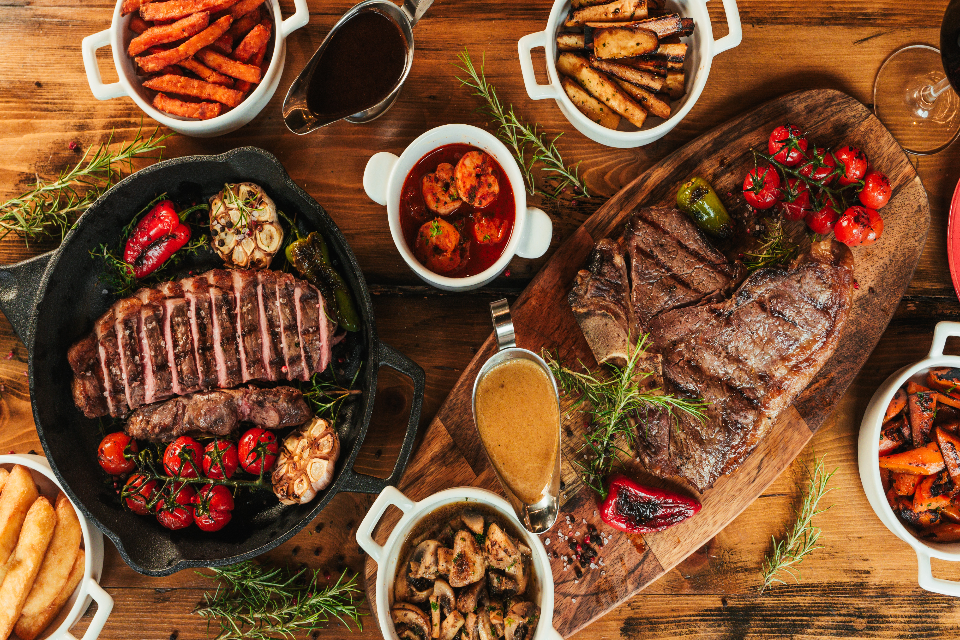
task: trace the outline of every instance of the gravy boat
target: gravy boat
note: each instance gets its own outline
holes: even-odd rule
[[[518,518],[527,530],[536,534],[544,533],[554,525],[558,516],[561,473],[560,456],[561,429],[559,413],[559,395],[555,380],[547,364],[534,352],[516,346],[514,327],[506,299],[491,303],[491,314],[496,334],[499,350],[481,367],[474,384],[472,398],[474,421],[476,427],[476,400],[479,383],[489,371],[498,365],[513,359],[524,359],[535,363],[545,372],[552,384],[554,395],[558,405],[557,436],[557,447],[554,466],[549,483],[540,500],[533,504],[526,504],[516,496],[501,475],[495,464],[491,464]]]
[[[308,63],[291,85],[282,105],[282,115],[287,128],[293,133],[302,135],[342,119],[352,123],[365,123],[375,119],[387,111],[397,98],[412,66],[414,50],[413,27],[431,5],[434,0],[404,0],[403,6],[399,7],[388,0],[365,0],[347,11],[330,31]],[[307,90],[318,63],[333,36],[343,25],[362,12],[377,12],[392,21],[402,32],[407,48],[403,72],[387,96],[377,104],[363,111],[344,117],[331,117],[324,119],[313,113],[308,107]]]

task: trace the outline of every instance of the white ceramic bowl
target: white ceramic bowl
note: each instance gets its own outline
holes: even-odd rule
[[[945,342],[949,336],[960,336],[960,322],[939,322],[935,329],[931,349],[926,359],[903,368],[891,375],[878,389],[868,404],[861,425],[858,446],[859,473],[862,485],[871,506],[883,524],[899,538],[913,548],[918,557],[918,580],[920,587],[926,590],[960,598],[960,583],[934,578],[931,571],[931,557],[960,563],[960,543],[938,543],[921,540],[905,527],[890,507],[883,490],[878,462],[880,433],[886,409],[897,390],[911,377],[928,369],[938,367],[960,367],[960,357],[943,354]]]
[[[504,271],[515,255],[525,258],[538,258],[548,250],[552,234],[552,220],[542,210],[527,206],[525,184],[518,165],[507,147],[491,134],[474,126],[459,124],[448,124],[429,130],[414,140],[399,156],[386,152],[380,152],[371,157],[365,168],[363,182],[365,192],[376,203],[386,206],[389,226],[395,245],[405,261],[416,274],[427,283],[446,291],[464,291],[477,288],[489,283]],[[492,155],[504,170],[514,193],[516,212],[514,227],[503,254],[491,267],[476,275],[462,278],[441,276],[424,267],[417,259],[403,237],[399,209],[401,190],[408,173],[422,157],[441,146],[455,143],[468,144],[483,150]]]
[[[274,23],[273,51],[270,64],[261,82],[240,105],[215,118],[207,120],[192,120],[163,113],[152,107],[153,91],[142,87],[136,73],[135,63],[126,51],[132,35],[128,27],[132,15],[121,16],[122,0],[118,0],[110,28],[82,39],[82,55],[89,85],[95,97],[101,101],[128,95],[150,117],[173,130],[185,135],[197,137],[213,137],[231,132],[250,122],[268,103],[277,89],[282,73],[285,57],[285,39],[294,31],[309,23],[309,11],[306,0],[294,0],[295,14],[282,21],[278,0],[268,0],[264,4]],[[109,45],[112,49],[113,59],[120,81],[110,84],[103,84],[96,57],[96,50]]]
[[[42,640],[75,640],[69,631],[85,612],[93,599],[99,607],[81,640],[93,640],[98,637],[114,606],[113,598],[103,590],[98,583],[101,576],[104,555],[102,534],[85,520],[80,510],[73,504],[81,526],[85,557],[84,575],[74,593],[66,603],[58,615],[38,638]],[[9,469],[16,465],[22,465],[30,470],[41,494],[51,499],[51,504],[62,489],[45,458],[39,455],[23,454],[0,455],[0,467]]]
[[[444,505],[461,502],[480,503],[491,507],[523,534],[525,543],[532,551],[532,564],[539,581],[541,594],[539,605],[541,616],[533,640],[561,640],[561,636],[552,626],[554,603],[554,586],[551,567],[545,550],[539,538],[525,530],[506,501],[492,492],[470,487],[462,487],[445,490],[432,495],[419,502],[413,502],[392,486],[388,486],[376,500],[359,526],[356,536],[359,545],[378,565],[376,584],[377,615],[382,635],[390,640],[398,640],[390,614],[393,601],[393,582],[402,545],[410,532],[422,519]],[[400,509],[404,514],[392,531],[385,545],[381,546],[373,540],[372,533],[386,510],[390,505]]]
[[[714,40],[710,18],[705,0],[667,0],[668,10],[694,20],[696,26],[692,35],[681,39],[689,44],[686,63],[686,93],[680,100],[672,102],[672,114],[667,120],[650,117],[642,129],[630,131],[612,130],[595,123],[580,112],[563,90],[556,67],[556,36],[570,10],[570,0],[556,0],[544,31],[527,35],[519,40],[519,56],[524,83],[530,99],[555,99],[565,116],[576,129],[592,140],[611,147],[630,148],[642,146],[660,139],[675,127],[694,106],[706,84],[713,58],[717,55],[739,45],[742,40],[742,29],[736,0],[722,0],[730,33],[718,40]],[[532,48],[544,47],[549,84],[538,85],[533,69]]]

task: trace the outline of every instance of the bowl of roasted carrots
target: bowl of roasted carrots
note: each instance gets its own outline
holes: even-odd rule
[[[941,322],[936,326],[930,352],[926,359],[897,371],[881,385],[868,405],[861,426],[858,455],[861,481],[869,502],[880,519],[894,534],[913,548],[918,556],[920,586],[926,590],[960,597],[960,583],[934,578],[931,573],[930,558],[960,561],[960,357],[943,354],[947,338],[960,335],[960,322]]]
[[[151,118],[184,135],[207,137],[225,134],[240,128],[257,116],[276,91],[284,65],[286,37],[309,22],[309,13],[306,0],[295,0],[295,14],[282,19],[278,0],[118,0],[110,28],[83,39],[82,52],[89,85],[95,97],[102,101],[127,95]],[[110,45],[119,79],[117,83],[105,84],[102,80],[96,57],[97,49]]]

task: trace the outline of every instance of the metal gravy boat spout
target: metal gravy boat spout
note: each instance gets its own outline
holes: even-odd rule
[[[431,5],[434,0],[404,0],[403,6],[399,7],[389,0],[366,0],[349,9],[332,28],[310,60],[292,84],[283,102],[282,115],[287,128],[294,133],[302,135],[342,119],[354,123],[365,123],[375,119],[387,111],[397,99],[412,66],[414,51],[413,27]],[[389,93],[379,102],[359,112],[344,117],[335,115],[323,116],[313,113],[308,104],[308,88],[321,58],[333,37],[344,25],[360,13],[369,11],[376,12],[392,21],[400,29],[406,44],[406,56],[402,73]]]

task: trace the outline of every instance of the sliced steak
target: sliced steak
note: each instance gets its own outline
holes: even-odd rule
[[[234,311],[235,305],[231,290],[227,292],[212,286],[209,291],[211,304],[214,352],[218,386],[222,388],[232,388],[242,381],[235,325]]]
[[[322,295],[316,287],[303,282],[298,282],[295,288],[296,313],[303,354],[306,366],[306,375],[304,379],[308,379],[312,374],[324,371],[328,366],[330,359],[331,347],[324,302]]]
[[[172,379],[172,370],[169,364],[167,349],[167,343],[164,331],[164,317],[163,310],[160,304],[153,302],[141,305],[140,312],[140,330],[141,352],[143,360],[145,403],[150,404],[167,398],[173,394]]]
[[[129,408],[126,398],[126,391],[123,379],[122,367],[116,331],[114,310],[112,308],[95,322],[94,329],[98,345],[98,352],[102,374],[104,382],[105,397],[109,414],[114,417],[124,417],[128,412]]]
[[[173,374],[172,381],[173,392],[177,395],[184,395],[196,391],[199,386],[189,315],[186,300],[182,298],[168,298],[163,302],[164,316],[163,330],[167,345],[167,359]]]
[[[237,305],[236,310],[238,341],[242,381],[267,379],[262,356],[262,343],[259,306],[257,292],[257,281],[255,273],[250,271],[233,271],[232,275],[234,295]]]
[[[262,352],[264,367],[268,380],[281,380],[287,377],[283,370],[285,366],[281,334],[282,330],[277,303],[277,277],[274,271],[257,271],[257,293],[260,317],[261,338],[263,347]]]
[[[568,296],[568,300],[577,321],[598,363],[608,362],[620,366],[625,365],[631,349],[632,306],[629,299],[630,289],[626,264],[619,244],[609,239],[601,239],[591,255],[587,270],[582,270],[577,274],[573,288]]]
[[[194,354],[196,362],[199,387],[205,389],[216,387],[218,382],[217,366],[215,360],[213,335],[214,331],[208,280],[201,277],[183,279],[181,283],[188,306],[191,331],[195,350]]]
[[[295,303],[295,293],[296,283],[292,275],[280,272],[277,277],[277,305],[281,327],[281,341],[284,360],[286,368],[284,377],[289,380],[303,380],[305,371],[304,362],[301,348]]]
[[[126,391],[126,399],[131,411],[145,403],[145,394],[142,358],[140,351],[140,342],[139,321],[142,302],[136,298],[127,298],[119,301],[113,307],[115,314],[115,325],[121,364]]]
[[[853,278],[853,259],[848,247],[832,240],[816,243],[788,269],[764,269],[754,272],[728,300],[669,311],[654,318],[649,328],[654,349],[663,357],[663,373],[667,388],[679,394],[709,402],[708,419],[702,423],[682,414],[675,429],[669,430],[669,453],[664,453],[665,439],[645,443],[640,456],[651,471],[663,476],[677,474],[691,481],[701,491],[711,486],[719,476],[738,467],[780,415],[813,378],[834,351],[850,307]]]
[[[96,335],[92,333],[70,347],[67,355],[68,361],[74,374],[72,386],[72,392],[76,406],[81,410],[86,417],[91,418],[105,415],[109,412],[104,391],[103,371],[100,364],[99,351]]]

